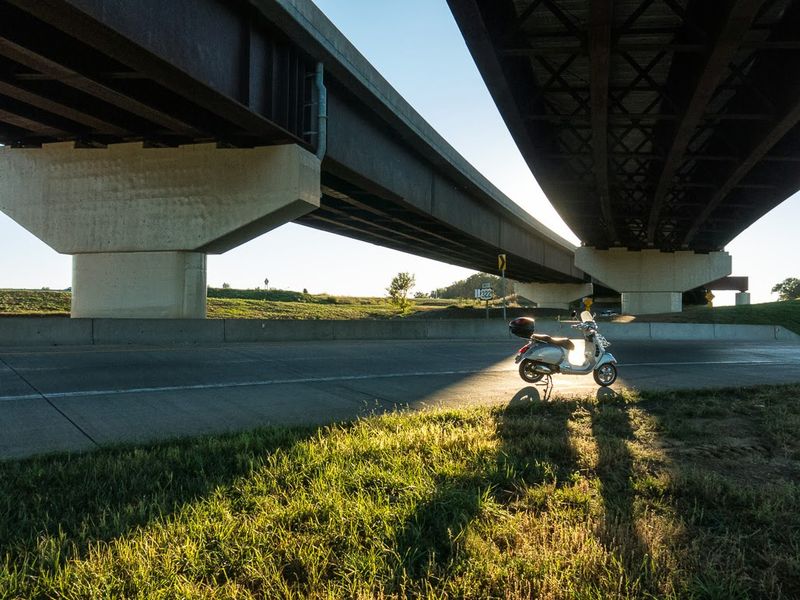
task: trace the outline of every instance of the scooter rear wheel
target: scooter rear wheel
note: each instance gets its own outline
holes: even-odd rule
[[[593,372],[593,377],[596,383],[601,386],[606,387],[613,384],[616,380],[618,375],[616,367],[611,363],[606,363],[594,371]]]
[[[541,380],[545,374],[534,371],[536,362],[529,359],[524,359],[519,366],[519,374],[523,380],[529,383],[535,383]]]

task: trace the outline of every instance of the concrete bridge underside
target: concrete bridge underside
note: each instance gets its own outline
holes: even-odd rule
[[[716,256],[736,236],[800,187],[800,0],[611,0],[584,2],[565,0],[447,0],[479,69],[520,150],[550,201],[582,242],[576,265],[623,294],[623,304],[638,313],[680,309],[680,291],[730,273],[730,257]]]
[[[405,102],[311,3],[270,0],[231,3],[218,0],[142,0],[134,12],[111,0],[55,0],[44,3],[0,0],[0,141],[8,145],[1,156],[0,208],[61,252],[76,255],[74,284],[100,299],[80,315],[126,314],[108,298],[133,298],[132,288],[155,289],[152,273],[171,283],[172,296],[156,308],[140,301],[129,316],[202,316],[205,310],[195,298],[204,284],[204,253],[224,251],[288,220],[478,270],[495,271],[497,253],[508,254],[508,276],[521,280],[579,283],[587,278],[574,264],[574,248],[520,209],[473,169]],[[327,136],[321,136],[316,68],[320,62],[324,68],[328,107]],[[110,292],[90,283],[100,275],[125,271]],[[314,155],[325,140],[328,148],[321,163]]]

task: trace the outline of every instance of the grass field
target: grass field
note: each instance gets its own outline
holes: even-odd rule
[[[315,295],[277,290],[232,290],[211,288],[207,300],[208,318],[273,319],[370,319],[413,318],[481,318],[485,316],[485,309],[474,305],[472,301],[426,299],[412,300],[411,310],[401,314],[397,307],[384,298],[333,296],[325,294]],[[71,293],[66,291],[32,290],[0,290],[0,316],[26,315],[55,316],[69,316]],[[517,312],[522,315],[523,309],[512,309],[509,313],[511,319]]]
[[[68,315],[70,310],[71,293],[66,291],[32,290],[0,290],[0,315]]]
[[[0,598],[503,598],[590,599],[613,598],[799,598],[800,586],[800,385],[754,389],[594,396],[541,402],[532,388],[523,389],[505,408],[399,413],[321,429],[271,429],[150,446],[0,463]]]
[[[672,313],[637,316],[634,320],[642,322],[683,322],[706,323],[764,324],[781,325],[800,335],[800,300],[787,301],[738,306],[727,306],[710,308],[706,307],[686,307],[682,313]],[[631,321],[631,317],[619,317],[620,321]]]

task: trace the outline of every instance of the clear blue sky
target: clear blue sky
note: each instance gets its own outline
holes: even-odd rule
[[[323,11],[381,73],[437,131],[494,184],[541,221],[572,242],[578,242],[546,201],[511,139],[475,67],[444,0],[314,0]],[[469,275],[471,271],[294,225],[290,223],[221,256],[209,256],[208,283],[219,287],[224,281],[236,287],[261,287],[266,276],[273,287],[356,295],[382,295],[392,276],[402,270],[416,274],[418,290],[428,291]],[[776,299],[769,291],[771,286],[789,276],[800,277],[794,242],[800,217],[800,194],[796,194],[735,239],[727,248],[733,256],[734,275],[749,275],[753,302]],[[0,268],[0,287],[64,288],[70,285],[71,258],[59,255],[0,213],[0,250],[4,259]],[[718,299],[725,303],[732,303],[732,293],[722,293]]]

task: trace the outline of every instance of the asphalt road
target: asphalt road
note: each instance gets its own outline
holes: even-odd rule
[[[544,387],[531,388],[519,378],[513,356],[524,340],[512,339],[501,342],[427,341],[283,343],[169,347],[106,347],[7,349],[0,351],[0,458],[17,458],[50,451],[81,451],[104,445],[243,429],[268,424],[326,423],[389,410],[438,406],[503,405],[522,397],[541,402]],[[728,342],[647,342],[615,342],[610,349],[618,360],[620,376],[613,388],[663,389],[712,387],[800,382],[800,344]],[[599,393],[590,376],[555,376],[554,394]]]

